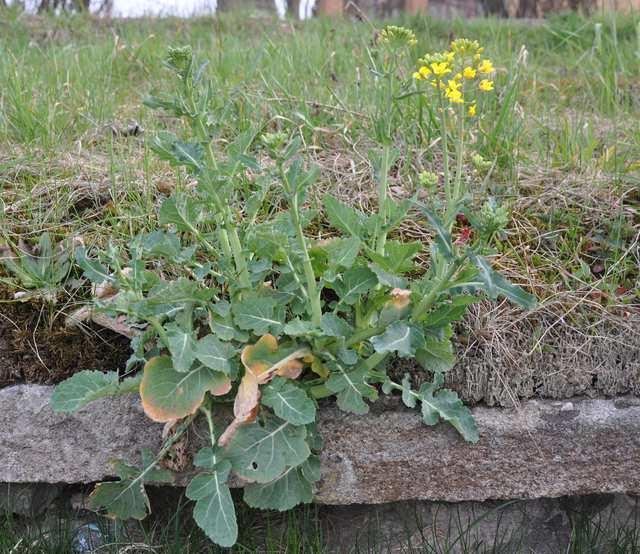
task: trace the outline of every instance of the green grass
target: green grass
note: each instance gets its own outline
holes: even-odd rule
[[[231,13],[216,19],[116,21],[100,22],[83,15],[35,18],[4,10],[0,23],[0,94],[0,185],[7,212],[0,226],[4,238],[33,240],[45,229],[62,236],[81,234],[89,244],[123,240],[152,226],[160,189],[181,181],[151,155],[143,140],[110,132],[135,119],[151,137],[156,129],[174,125],[171,121],[158,121],[141,103],[145,94],[165,88],[167,75],[161,63],[168,45],[192,44],[200,58],[209,62],[205,70],[215,87],[212,110],[221,117],[221,137],[231,138],[259,122],[266,129],[284,129],[303,136],[309,154],[324,170],[320,186],[350,198],[349,188],[360,187],[356,200],[368,204],[366,189],[372,174],[365,157],[375,134],[371,123],[378,83],[369,69],[375,30],[370,22],[315,20],[306,23],[280,22],[265,14]],[[497,95],[482,108],[485,118],[473,149],[497,163],[487,187],[475,191],[478,201],[491,194],[512,209],[512,223],[495,260],[540,296],[597,289],[612,307],[637,302],[639,279],[637,253],[640,163],[640,32],[638,16],[609,16],[595,20],[567,14],[534,24],[492,19],[447,22],[405,17],[400,22],[416,30],[419,42],[412,53],[414,60],[427,51],[445,48],[452,35],[479,39],[497,65]],[[403,156],[398,185],[412,191],[418,171],[438,167],[433,124],[410,98],[397,116],[398,144]]]
[[[173,493],[171,502],[165,502],[164,509],[144,522],[114,522],[104,518],[74,519],[72,512],[66,516],[48,516],[46,523],[13,519],[7,515],[0,519],[0,554],[70,554],[79,526],[89,520],[104,538],[96,552],[115,554],[153,552],[157,554],[212,554],[231,552],[236,554],[281,553],[325,554],[334,551],[339,544],[347,554],[377,554],[396,552],[411,554],[527,554],[531,543],[528,537],[531,532],[542,538],[545,534],[530,521],[526,528],[515,527],[500,514],[514,502],[505,503],[471,521],[454,507],[443,515],[436,509],[437,526],[433,528],[431,520],[425,521],[407,505],[400,509],[405,520],[394,524],[395,536],[381,537],[380,529],[389,526],[385,522],[379,523],[376,515],[353,520],[353,529],[342,528],[343,535],[338,539],[331,536],[332,518],[341,517],[329,507],[310,506],[283,513],[260,512],[239,506],[239,541],[233,549],[222,549],[211,544],[197,527],[191,525],[188,515],[192,507]],[[640,533],[636,521],[618,521],[612,518],[613,511],[609,515],[579,516],[573,519],[567,554],[635,554],[640,552]],[[480,530],[483,519],[496,516],[484,529]]]

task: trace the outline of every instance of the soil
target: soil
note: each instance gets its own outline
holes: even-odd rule
[[[64,328],[64,315],[52,319],[45,308],[29,303],[4,302],[0,303],[0,388],[19,382],[25,383],[55,384],[82,370],[94,370],[105,371],[123,368],[130,354],[129,340],[108,330],[89,324],[81,330]]]

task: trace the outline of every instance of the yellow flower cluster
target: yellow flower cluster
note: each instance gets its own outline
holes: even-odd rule
[[[379,34],[377,40],[377,44],[382,45],[387,45],[393,47],[414,46],[418,43],[414,32],[410,29],[403,27],[391,25],[387,25]]]
[[[420,81],[427,81],[435,88],[442,90],[445,98],[452,104],[465,104],[465,89],[469,92],[474,89],[484,92],[494,91],[494,82],[486,77],[494,73],[495,69],[491,60],[481,57],[484,50],[477,41],[462,38],[453,41],[448,51],[428,54],[421,59],[418,70],[413,73],[413,79]],[[477,113],[477,106],[473,98],[469,100],[468,115],[474,117]]]

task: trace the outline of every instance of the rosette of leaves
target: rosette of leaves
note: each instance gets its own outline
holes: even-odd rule
[[[453,425],[465,440],[477,442],[478,432],[474,420],[455,392],[443,388],[443,374],[453,365],[452,326],[482,291],[493,299],[501,295],[529,309],[534,299],[494,271],[473,245],[453,244],[450,225],[417,201],[393,202],[386,193],[386,177],[396,155],[390,148],[372,157],[382,197],[377,213],[364,213],[329,196],[309,210],[307,192],[318,173],[304,164],[298,140],[272,133],[261,146],[258,129],[249,131],[221,150],[211,86],[204,81],[205,67],[195,65],[189,48],[172,50],[166,65],[178,76],[175,93],[146,102],[184,120],[190,130],[186,138],[163,134],[152,145],[161,157],[199,182],[194,192],[178,191],[164,201],[158,212],[159,230],[134,238],[126,249],[109,248],[90,257],[83,249],[76,256],[87,278],[118,291],[96,307],[125,321],[136,333],[128,373],[143,365],[137,377],[83,371],[57,387],[52,401],[56,410],[75,410],[100,397],[138,390],[147,416],[176,428],[157,457],[144,457],[142,469],[121,468],[119,481],[94,495],[95,503],[126,517],[143,517],[148,509],[142,493],[145,482],[158,478],[156,465],[193,418],[202,417],[208,424],[210,444],[195,454],[193,464],[198,470],[186,491],[195,504],[194,518],[213,541],[225,547],[236,543],[237,527],[229,486],[231,473],[245,481],[244,501],[257,508],[285,510],[313,498],[313,483],[320,478],[318,453],[322,445],[315,424],[319,398],[334,396],[341,410],[364,415],[380,392],[399,391],[406,406],[419,408],[427,426],[443,421]],[[422,273],[415,260],[424,245],[387,238],[409,214],[434,229],[429,271]],[[395,356],[416,359],[432,379],[413,391],[409,377],[397,384],[386,374],[386,361]],[[321,209],[338,236],[325,240],[312,239],[308,228]],[[262,168],[254,153],[264,147],[274,163]],[[225,418],[226,404],[233,403],[233,413],[220,425]],[[286,209],[275,211],[269,197]]]

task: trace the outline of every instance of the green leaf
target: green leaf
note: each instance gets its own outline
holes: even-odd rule
[[[271,383],[263,389],[261,403],[273,409],[275,414],[282,419],[294,425],[304,425],[315,421],[316,413],[316,407],[314,403],[304,390],[295,385],[289,380],[279,377],[275,377]]]
[[[215,314],[210,319],[210,324],[213,334],[218,338],[223,341],[237,340],[242,342],[246,342],[249,334],[236,328],[231,316],[222,316]]]
[[[313,498],[312,484],[305,476],[301,468],[297,467],[290,467],[278,479],[266,484],[250,484],[245,486],[243,499],[252,508],[284,511],[289,510],[301,503],[310,503]]]
[[[399,356],[404,357],[414,356],[415,352],[424,345],[425,338],[420,330],[401,321],[396,321],[387,327],[383,334],[372,337],[370,341],[377,353],[397,352]]]
[[[416,352],[415,357],[418,362],[427,370],[437,373],[445,372],[452,368],[455,362],[455,357],[452,344],[449,339],[438,340],[432,337],[426,337],[425,341],[422,347]]]
[[[361,241],[355,237],[345,239],[337,238],[330,241],[322,246],[323,250],[326,252],[329,266],[335,268],[341,268],[348,269],[353,266],[361,248]]]
[[[202,145],[197,143],[187,143],[179,140],[173,133],[161,132],[152,139],[150,143],[151,149],[162,159],[169,162],[173,166],[184,166],[193,171],[198,171],[202,169],[202,164],[204,153],[204,149]]]
[[[361,267],[354,267],[348,270],[338,279],[331,285],[340,297],[341,301],[349,305],[353,305],[363,295],[373,288],[378,284],[377,276],[368,268],[360,266]]]
[[[223,342],[211,334],[200,339],[195,348],[195,354],[197,359],[208,368],[228,375],[232,371],[231,360],[235,357],[236,352],[233,346]]]
[[[232,309],[235,323],[241,329],[251,331],[258,335],[263,335],[269,333],[276,335],[280,334],[283,328],[284,314],[284,308],[278,304],[277,300],[269,297],[252,297],[233,304]]]
[[[89,259],[86,255],[86,251],[84,247],[79,247],[76,251],[76,261],[83,270],[86,277],[93,283],[113,282],[114,280],[108,269],[97,260],[93,259]]]
[[[222,547],[232,547],[237,540],[238,531],[234,504],[227,481],[232,465],[226,460],[216,466],[214,471],[197,475],[189,484],[186,491],[187,497],[196,501],[193,513],[194,519],[199,526],[212,541]]]
[[[77,410],[97,399],[104,397],[128,393],[138,389],[140,382],[140,377],[130,377],[119,383],[117,371],[105,373],[86,370],[75,374],[68,379],[57,385],[51,399],[53,410],[57,412],[72,412]]]
[[[321,321],[321,329],[326,336],[333,337],[343,337],[345,338],[353,334],[353,328],[348,322],[336,315],[331,313],[323,314]]]
[[[358,238],[362,239],[364,235],[364,226],[365,218],[364,214],[331,196],[328,195],[324,197],[324,206],[327,217],[333,227]]]
[[[308,321],[303,321],[298,318],[296,318],[285,325],[283,330],[284,334],[294,337],[297,336],[306,336],[317,335],[319,334],[319,330],[312,322]]]
[[[380,284],[393,288],[405,289],[407,286],[407,279],[396,275],[385,270],[376,264],[372,262],[369,267],[376,275]]]
[[[455,392],[447,389],[441,389],[435,392],[442,384],[442,374],[431,384],[426,383],[421,386],[419,394],[422,405],[422,413],[424,422],[428,425],[435,425],[441,418],[453,425],[464,438],[468,442],[476,443],[479,439],[477,426],[469,409],[464,405]]]
[[[194,227],[199,220],[199,212],[194,199],[181,192],[165,199],[159,211],[159,223],[163,225],[174,224],[179,231],[192,231]]]
[[[149,501],[144,486],[145,482],[153,482],[160,483],[172,481],[172,474],[166,470],[157,469],[155,460],[149,450],[144,450],[142,458],[143,464],[142,470],[119,461],[114,462],[115,473],[120,477],[121,481],[100,483],[94,489],[90,496],[90,504],[95,508],[105,507],[109,513],[121,519],[143,519],[149,512]]]
[[[310,450],[306,440],[306,427],[297,427],[272,417],[267,419],[264,426],[256,422],[248,425],[241,426],[235,434],[228,446],[227,454],[232,463],[234,471],[243,478],[261,483],[267,483],[275,479],[282,474],[287,466],[297,466],[304,462],[310,454]]]
[[[345,367],[337,362],[329,362],[328,365],[333,371],[325,385],[329,390],[337,395],[337,403],[341,410],[357,414],[364,414],[369,411],[369,407],[364,400],[365,397],[373,401],[377,399],[377,393],[376,389],[367,383],[368,373],[365,368],[356,369],[348,372]]]
[[[192,332],[186,332],[174,324],[166,326],[166,334],[168,341],[168,346],[171,356],[174,370],[181,372],[185,372],[189,370],[196,358],[196,341]]]
[[[410,408],[415,408],[417,399],[417,395],[411,390],[411,380],[409,375],[405,374],[403,378],[402,385],[402,400],[405,405]]]
[[[197,467],[209,469],[216,467],[223,454],[220,448],[216,447],[203,447],[193,456],[193,465]]]
[[[182,418],[193,413],[200,407],[207,391],[216,391],[230,383],[225,375],[201,365],[185,373],[176,371],[170,358],[166,356],[158,356],[149,360],[145,366],[143,377],[140,387],[140,394],[145,412],[153,421],[166,422]]]
[[[478,297],[467,295],[455,296],[449,303],[442,304],[419,319],[424,320],[424,327],[431,329],[439,329],[451,323],[459,320],[465,313],[469,305],[477,301]]]
[[[520,287],[509,282],[500,274],[493,269],[488,261],[484,257],[478,256],[470,250],[466,253],[479,270],[479,276],[482,282],[483,288],[487,294],[491,299],[495,299],[501,294],[513,302],[526,309],[534,309],[537,304],[536,298],[532,295],[526,292]]]
[[[90,496],[90,503],[94,508],[104,507],[112,514],[117,517],[124,520],[133,518],[139,520],[144,519],[150,510],[149,505],[149,501],[144,488],[144,484],[140,481],[125,480],[114,482],[106,482],[98,484]]]
[[[368,254],[371,260],[383,269],[389,272],[397,274],[403,274],[414,269],[413,258],[422,250],[423,246],[421,242],[417,241],[405,243],[398,241],[388,241],[385,246],[385,255],[381,255],[374,252]]]
[[[414,201],[413,203],[422,213],[427,219],[436,232],[435,242],[440,252],[447,260],[451,260],[454,256],[452,239],[450,233],[445,227],[443,222],[429,209],[422,203]]]

